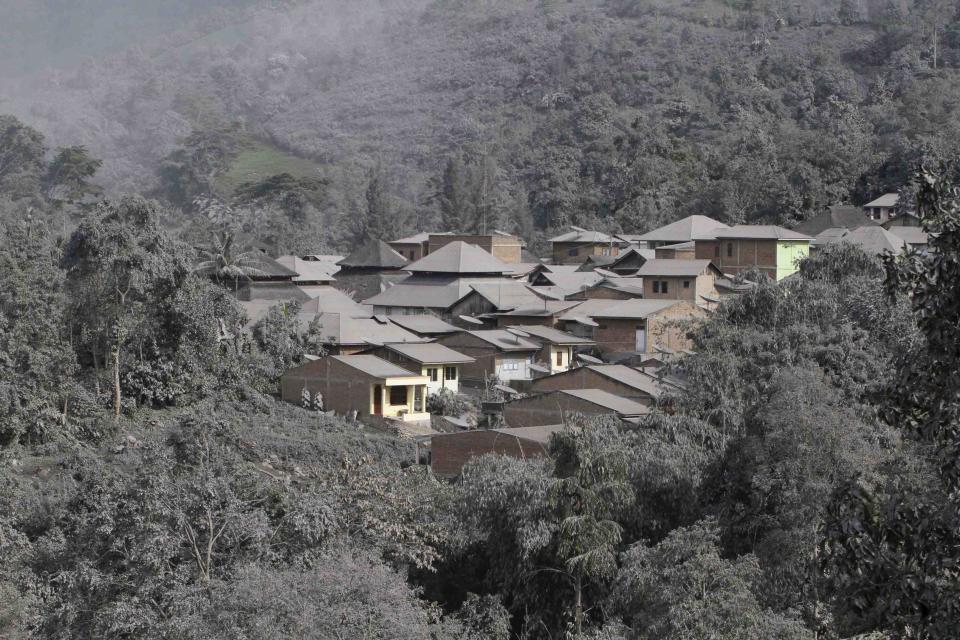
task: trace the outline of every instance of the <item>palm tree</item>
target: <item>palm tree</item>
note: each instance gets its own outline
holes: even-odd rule
[[[230,231],[214,234],[213,240],[209,246],[200,248],[201,260],[193,270],[197,273],[213,278],[220,284],[229,279],[233,279],[236,292],[240,278],[249,279],[254,275],[261,275],[265,273],[258,267],[260,263],[255,251],[235,252],[234,235]]]

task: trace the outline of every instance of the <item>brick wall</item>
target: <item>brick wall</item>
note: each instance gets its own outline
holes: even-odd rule
[[[371,386],[375,380],[356,370],[330,358],[325,358],[320,360],[310,362],[289,371],[281,377],[281,396],[283,400],[298,405],[302,405],[302,391],[305,386],[313,396],[319,391],[323,397],[325,411],[332,410],[341,415],[357,410],[362,416],[371,413]]]
[[[436,436],[431,439],[431,468],[435,474],[446,477],[454,477],[460,474],[464,465],[472,459],[485,454],[494,453],[520,459],[545,457],[547,454],[546,445],[495,431],[477,430]]]
[[[549,393],[541,395],[524,398],[506,403],[504,410],[504,420],[507,426],[514,428],[521,427],[563,424],[570,414],[580,414],[588,416],[609,415],[615,413],[578,398],[558,393]]]
[[[722,272],[733,274],[755,267],[759,267],[772,278],[776,278],[777,260],[777,241],[773,239],[724,239],[720,240],[696,241],[696,259],[710,259]]]

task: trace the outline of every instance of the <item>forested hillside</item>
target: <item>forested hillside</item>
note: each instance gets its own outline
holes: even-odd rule
[[[364,193],[372,180],[388,194],[390,232],[448,225],[502,227],[531,236],[570,223],[638,232],[694,212],[725,220],[796,222],[831,204],[860,201],[901,186],[920,157],[946,158],[956,149],[959,43],[955,7],[948,2],[825,1],[784,5],[770,2],[621,0],[409,2],[399,3],[308,1],[238,10],[185,32],[145,41],[130,51],[37,75],[10,88],[5,105],[60,145],[83,144],[104,161],[100,176],[110,191],[152,189],[194,214],[194,197],[211,194],[241,209],[245,204],[233,188],[239,179],[217,180],[239,162],[242,176],[256,182],[284,172],[322,182],[309,190],[310,209],[293,236],[278,219],[274,241],[280,250],[301,242],[344,248],[371,227],[347,222],[366,208]],[[445,201],[451,199],[463,218],[442,217]]]

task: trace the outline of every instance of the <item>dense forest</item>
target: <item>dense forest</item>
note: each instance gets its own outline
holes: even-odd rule
[[[960,17],[956,3],[932,0],[811,2],[608,0],[221,3],[210,12],[164,13],[130,25],[145,31],[65,52],[71,63],[9,64],[0,102],[0,176],[0,638],[378,638],[533,640],[953,638],[960,623],[958,499],[960,440],[960,176],[955,102],[960,98]],[[234,332],[243,313],[229,292],[194,271],[213,234],[232,229],[272,252],[346,250],[359,240],[417,230],[503,228],[521,233],[536,250],[551,231],[570,223],[636,233],[695,212],[734,221],[795,223],[837,202],[859,202],[890,189],[910,193],[930,237],[931,252],[878,259],[842,243],[802,262],[798,276],[726,300],[693,334],[695,349],[675,365],[686,386],[633,430],[607,421],[576,421],[552,440],[550,460],[476,459],[456,482],[440,481],[415,462],[409,440],[275,400],[279,375],[314,347],[290,316],[274,309],[249,334]],[[6,2],[3,9],[21,10],[22,47],[29,25],[48,23],[54,40],[71,18],[60,2]]]

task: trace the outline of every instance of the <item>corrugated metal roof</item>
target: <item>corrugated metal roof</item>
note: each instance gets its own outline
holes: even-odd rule
[[[606,391],[598,389],[581,389],[577,390],[565,390],[557,392],[578,398],[610,410],[622,416],[636,416],[646,414],[650,412],[649,408],[633,400],[621,397]]]
[[[338,345],[359,345],[397,343],[419,343],[428,341],[392,323],[382,323],[372,318],[353,318],[334,313],[324,313],[304,318],[307,324],[316,319],[321,338],[324,343]]]
[[[558,243],[582,243],[587,244],[612,243],[619,246],[626,243],[626,242],[603,232],[593,231],[574,228],[569,232],[550,238],[549,242]]]
[[[588,345],[595,344],[594,341],[576,336],[551,327],[536,325],[517,325],[509,327],[511,329],[518,330],[530,335],[536,340],[541,340],[552,344],[565,345]]]
[[[380,379],[404,377],[422,377],[387,361],[372,355],[349,355],[347,356],[329,356],[347,365],[372,377]]]
[[[413,315],[389,316],[390,320],[400,326],[412,332],[420,334],[450,334],[460,332],[459,328],[446,322],[440,318],[431,314],[423,314],[421,315]]]
[[[424,343],[416,344],[403,343],[399,344],[386,344],[385,347],[420,363],[429,364],[464,363],[474,362],[475,359],[443,345],[435,343]]]
[[[733,227],[719,230],[714,235],[715,238],[722,239],[765,239],[788,240],[813,240],[810,236],[778,226],[772,225],[738,225]]]
[[[687,276],[694,277],[699,275],[710,268],[711,264],[710,260],[654,259],[646,262],[637,272],[637,276],[644,277],[669,276]]]
[[[540,345],[520,337],[505,330],[497,329],[489,330],[466,331],[471,335],[492,345],[504,351],[535,351],[540,349]]]
[[[589,365],[587,368],[603,376],[622,383],[626,385],[649,394],[654,397],[659,397],[663,391],[662,387],[656,381],[634,369],[624,365],[612,364],[604,364],[602,365]]]
[[[396,269],[404,267],[409,261],[381,240],[371,240],[336,264],[342,267],[365,268],[381,268]]]
[[[333,274],[340,270],[335,263],[327,261],[312,260],[308,261],[292,255],[286,255],[276,259],[279,264],[292,270],[298,274],[293,280],[295,283],[306,282],[331,282],[335,280]]]
[[[496,274],[503,274],[512,272],[511,267],[479,247],[462,241],[454,241],[413,263],[406,267],[408,271],[416,273],[475,274],[481,273]]]
[[[634,299],[619,302],[599,309],[589,315],[593,318],[631,319],[635,318],[642,319],[675,305],[680,302],[676,300],[658,300]],[[579,308],[572,311],[575,313],[579,312]]]
[[[927,245],[929,241],[928,234],[920,227],[896,226],[892,226],[888,231],[894,235],[903,239],[909,245]]]
[[[713,238],[715,232],[719,229],[730,228],[723,223],[706,216],[698,215],[692,215],[639,236],[636,240],[647,242],[667,242],[676,243],[699,239]]]
[[[502,428],[490,430],[500,434],[543,444],[547,444],[554,433],[562,432],[566,429],[565,425],[546,425],[542,426],[538,426],[511,428]]]
[[[895,207],[899,201],[899,194],[895,193],[887,193],[874,200],[862,206],[863,208],[874,207]]]

